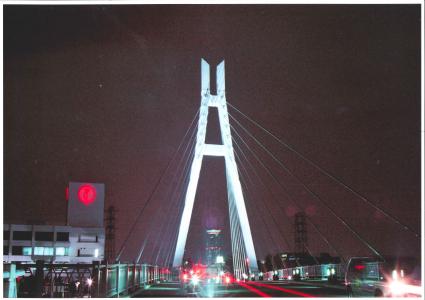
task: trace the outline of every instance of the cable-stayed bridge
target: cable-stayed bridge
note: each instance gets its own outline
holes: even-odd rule
[[[226,98],[224,60],[216,67],[216,93],[211,92],[210,67],[206,60],[201,60],[201,105],[194,115],[172,157],[158,177],[148,197],[140,207],[135,208],[138,212],[118,251],[115,264],[91,267],[90,277],[98,284],[91,294],[97,296],[115,296],[131,292],[136,293],[162,281],[181,280],[185,260],[191,254],[185,252],[188,234],[204,157],[218,157],[224,159],[228,208],[232,271],[231,278],[247,295],[239,290],[235,294],[246,296],[277,296],[272,293],[285,293],[290,296],[314,296],[306,291],[306,285],[298,289],[257,282],[256,280],[290,280],[294,277],[307,283],[309,279],[319,281],[319,289],[323,289],[324,294],[345,295],[346,289],[341,284],[344,279],[349,259],[360,254],[384,263],[388,257],[373,240],[373,223],[366,233],[351,214],[344,213],[344,201],[353,202],[358,208],[380,216],[399,234],[408,239],[420,241],[420,230],[411,226],[389,209],[381,206],[326,169],[269,129],[258,122]],[[302,239],[302,249],[316,261],[314,265],[304,266],[296,259],[296,265],[289,267],[271,270],[262,270],[260,264],[264,253],[295,252],[296,242],[292,238],[293,218],[296,212],[306,212],[305,221],[310,230],[309,235],[314,244]],[[217,111],[221,143],[215,144],[206,143],[208,116],[213,110]],[[340,258],[341,262],[334,264],[321,264],[315,257],[323,251]],[[337,205],[331,193],[324,192],[320,185],[333,186],[342,197]],[[322,284],[329,278],[335,279],[334,288]],[[203,289],[198,295],[211,297],[215,294]],[[253,234],[255,228],[262,228],[260,236]],[[171,290],[180,291],[180,286],[167,287]],[[200,248],[205,247],[200,240]]]
[[[201,104],[190,123],[174,155],[159,178],[149,197],[141,209],[118,254],[118,260],[126,250],[126,245],[133,235],[139,221],[146,216],[149,206],[160,200],[162,209],[156,213],[162,221],[160,228],[150,228],[140,240],[140,247],[135,258],[136,263],[143,259],[147,244],[151,243],[151,251],[147,255],[152,263],[177,268],[182,265],[185,252],[185,248],[203,157],[208,156],[222,157],[225,162],[225,171],[228,200],[232,257],[234,277],[238,279],[259,275],[256,251],[263,245],[272,245],[280,251],[292,251],[295,247],[291,237],[291,230],[284,230],[292,227],[292,215],[284,208],[291,207],[294,213],[307,211],[313,207],[313,212],[306,214],[306,222],[310,229],[310,234],[316,241],[315,249],[306,243],[302,246],[312,258],[316,252],[328,252],[340,258],[343,265],[351,257],[360,254],[373,257],[380,261],[385,261],[385,255],[367,232],[362,231],[353,219],[343,213],[344,201],[353,202],[362,210],[377,214],[407,239],[420,240],[420,231],[410,226],[407,221],[400,219],[397,215],[358,191],[300,151],[247,114],[226,99],[224,60],[216,67],[216,94],[211,92],[210,67],[206,60],[201,60]],[[208,114],[215,109],[218,115],[221,144],[207,144],[206,139]],[[344,195],[337,207],[329,195],[320,190],[320,183],[324,181]],[[253,226],[262,227],[267,234],[253,238],[251,232]],[[297,162],[311,172],[306,180],[298,169]],[[355,245],[355,249],[347,249],[344,245],[348,239],[350,245]],[[322,222],[321,217],[326,219],[332,228]],[[319,178],[317,186],[311,173]],[[173,237],[164,240],[162,236]],[[306,207],[306,202],[314,205]],[[373,231],[372,224],[369,230]]]

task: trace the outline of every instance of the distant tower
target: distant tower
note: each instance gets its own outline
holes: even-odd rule
[[[115,215],[116,211],[117,211],[113,205],[109,206],[106,212],[105,225],[106,242],[105,249],[105,259],[109,262],[113,262],[115,258]]]
[[[295,220],[294,225],[295,229],[294,234],[295,248],[295,252],[300,253],[306,253],[307,243],[308,242],[307,238],[307,234],[306,217],[304,212],[299,212],[295,214]]]
[[[222,234],[220,229],[208,229],[210,230],[206,230],[206,261],[207,265],[211,265],[217,263],[217,257],[223,256],[222,255],[222,245],[223,243],[222,238]]]

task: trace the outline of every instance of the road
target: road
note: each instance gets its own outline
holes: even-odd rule
[[[186,289],[181,286],[178,282],[163,283],[152,286],[133,295],[133,297],[167,297],[227,297],[346,297],[345,289],[341,286],[336,286],[324,285],[320,283],[316,283],[285,281],[256,281],[254,282],[241,282],[228,285],[222,285],[210,284],[200,285],[196,290]]]

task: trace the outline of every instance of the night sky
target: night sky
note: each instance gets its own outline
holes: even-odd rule
[[[331,6],[255,5],[204,5],[44,6],[4,6],[4,222],[66,224],[65,188],[69,181],[102,182],[106,187],[105,206],[114,205],[118,208],[116,248],[118,248],[172,156],[200,105],[200,59],[205,58],[213,67],[224,58],[226,63],[226,92],[227,100],[354,189],[419,232],[421,219],[420,176],[420,5],[335,5]],[[313,190],[383,254],[420,256],[420,241],[288,152],[245,121],[244,125],[257,136]],[[256,166],[278,202],[258,185],[246,196],[247,208],[258,258],[263,258],[266,254],[293,250],[293,218],[296,208],[283,196],[261,168]],[[224,160],[218,158],[206,158],[202,168],[186,250],[187,256],[197,259],[203,255],[204,229],[214,227],[223,228],[226,252],[230,251]],[[273,169],[288,186],[297,202],[344,256],[370,254],[325,208],[309,196],[274,164]],[[172,200],[159,193],[146,208],[123,256],[123,260],[133,260],[148,231],[155,230],[157,238],[149,242],[142,260],[151,261],[156,254],[155,245],[172,241],[175,226],[159,235],[161,225],[171,221],[179,210]],[[309,247],[313,253],[332,252],[309,226]],[[211,114],[208,140],[218,139],[217,119]],[[172,167],[161,186],[164,192],[177,168]],[[268,202],[277,225],[263,208],[254,208]],[[272,161],[263,154],[261,158],[272,166]],[[231,114],[243,121],[240,115],[230,108]],[[282,231],[289,242],[289,248],[281,235]]]

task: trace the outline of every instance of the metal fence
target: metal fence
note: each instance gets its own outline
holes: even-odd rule
[[[145,264],[108,264],[104,265],[96,264],[45,264],[30,264],[24,265],[4,264],[3,283],[4,283],[3,296],[6,297],[118,297],[121,295],[127,295],[144,288],[151,284],[171,280],[172,272],[167,268]]]

